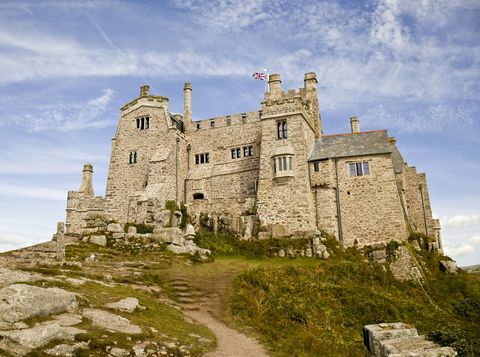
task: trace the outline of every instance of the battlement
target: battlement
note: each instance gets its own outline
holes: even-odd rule
[[[260,121],[262,113],[261,111],[255,111],[253,112],[248,112],[222,116],[199,120],[193,121],[193,131],[198,130],[211,130],[219,128],[232,126],[239,125],[245,125]]]
[[[139,97],[131,101],[124,105],[120,108],[122,116],[126,115],[134,109],[139,107],[143,105],[154,106],[168,106],[168,101],[169,101],[168,97],[164,96],[155,95],[151,95],[149,91],[150,87],[147,85],[142,85],[140,88],[140,93]]]

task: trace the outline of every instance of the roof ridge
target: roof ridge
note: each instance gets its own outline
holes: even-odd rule
[[[365,131],[353,133],[349,133],[335,134],[322,135],[321,137],[325,137],[342,136],[346,136],[359,134],[363,134],[379,132],[387,132],[386,128],[381,130],[377,130]]]

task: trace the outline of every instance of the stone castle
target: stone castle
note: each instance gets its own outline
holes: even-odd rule
[[[184,83],[184,115],[169,113],[167,97],[150,94],[148,84],[140,87],[140,96],[122,107],[119,123],[112,141],[112,149],[105,197],[95,196],[92,184],[93,165],[85,164],[80,190],[68,192],[66,226],[68,234],[84,234],[86,221],[99,214],[121,224],[130,223],[156,224],[157,212],[164,210],[167,200],[186,205],[194,224],[199,224],[200,216],[207,217],[215,229],[222,227],[244,238],[295,237],[312,237],[323,231],[333,235],[345,246],[365,246],[392,240],[403,241],[413,232],[419,232],[436,239],[441,249],[439,221],[433,218],[425,175],[408,166],[396,146],[395,138],[389,137],[386,130],[361,132],[358,117],[350,117],[351,133],[327,135],[323,132],[318,100],[316,74],[305,73],[303,89],[282,91],[280,74],[270,74],[268,81],[269,87],[258,111],[192,121],[192,85]]]

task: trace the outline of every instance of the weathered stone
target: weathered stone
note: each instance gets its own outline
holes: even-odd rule
[[[183,233],[181,229],[176,227],[164,228],[159,227],[155,227],[155,230],[153,235],[153,239],[154,239],[161,243],[169,243],[179,245],[183,245],[184,243]]]
[[[84,333],[86,331],[72,327],[63,327],[58,324],[48,324],[46,325],[38,325],[32,328],[12,331],[0,331],[0,335],[3,339],[0,339],[0,348],[19,355],[23,355],[34,349],[44,346],[55,340],[73,340],[75,335],[80,333]]]
[[[112,236],[113,239],[124,239],[125,237],[125,233],[113,233]]]
[[[128,229],[127,234],[129,235],[133,235],[133,236],[137,234],[137,228],[134,226],[129,226]]]
[[[109,330],[130,334],[138,334],[142,333],[141,328],[137,326],[132,324],[129,320],[125,318],[111,313],[103,310],[88,308],[90,309],[84,309],[83,316],[89,318],[93,324],[99,327]]]
[[[309,245],[307,248],[306,246],[305,252],[305,256],[308,257],[312,257],[312,249]]]
[[[291,236],[291,234],[287,226],[282,224],[272,224],[271,226],[272,236],[276,238],[289,237]]]
[[[369,256],[373,262],[378,263],[384,263],[386,262],[387,254],[385,249],[380,249],[382,250],[375,250],[370,252],[369,255]]]
[[[118,310],[122,311],[131,312],[135,311],[136,308],[140,306],[139,302],[137,298],[128,297],[120,300],[119,301],[114,303],[110,303],[106,305],[109,308]]]
[[[161,226],[161,227],[165,227],[169,226],[170,222],[170,218],[171,212],[168,210],[160,210],[162,211],[155,212],[154,219],[155,223]]]
[[[40,316],[45,316],[62,312],[76,308],[77,304],[75,294],[69,292],[58,288],[43,288],[21,284],[13,284],[0,290],[0,327],[33,317]]]
[[[89,241],[90,243],[102,246],[106,246],[107,245],[107,241],[106,236],[102,235],[94,235],[89,238]]]
[[[455,261],[442,260],[441,262],[440,260],[440,268],[443,272],[455,274],[458,272],[458,268],[455,262]]]
[[[196,234],[195,230],[192,224],[187,224],[185,230],[184,238],[187,240],[191,240],[195,238]]]
[[[172,220],[172,227],[178,227],[180,224],[183,216],[181,211],[176,211],[173,213]]]
[[[19,282],[31,282],[41,280],[42,276],[38,274],[30,273],[16,270],[12,270],[5,268],[0,268],[0,288]]]
[[[82,349],[88,349],[88,343],[86,342],[79,342],[72,345],[64,344],[60,344],[52,348],[45,351],[48,355],[67,357],[71,357],[75,356],[75,351]]]
[[[113,233],[124,233],[124,230],[122,226],[118,223],[109,223],[107,226],[107,231]]]
[[[130,355],[130,352],[124,349],[119,348],[115,347],[109,351],[109,355],[113,357],[125,357]]]

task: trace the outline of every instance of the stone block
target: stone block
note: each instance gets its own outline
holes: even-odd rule
[[[179,245],[183,245],[184,241],[182,229],[175,227],[166,228],[156,227],[153,234],[152,238],[161,243],[175,244]]]
[[[381,341],[396,338],[408,336],[418,336],[417,330],[404,323],[398,322],[396,323],[385,323],[368,325],[363,327],[363,331],[364,343],[370,353],[375,356],[381,356]]]
[[[111,223],[107,225],[107,230],[108,232],[117,233],[124,233],[124,229],[122,227],[119,223]]]
[[[125,238],[125,233],[113,233],[112,236],[113,239],[121,239]]]
[[[269,239],[272,237],[271,232],[270,232],[260,231],[262,232],[258,232],[258,239],[262,240]]]
[[[162,210],[155,212],[154,217],[154,219],[155,223],[160,225],[161,227],[165,227],[169,225],[170,223],[170,218],[171,212],[168,210]]]
[[[107,245],[107,241],[106,236],[102,235],[100,236],[90,236],[89,241],[90,243],[102,246],[106,246]]]
[[[271,227],[272,232],[272,236],[276,238],[289,237],[291,236],[291,232],[289,231],[288,227],[282,224],[272,224]]]
[[[129,226],[128,228],[128,232],[127,230],[128,235],[132,235],[133,236],[137,234],[137,228],[134,226]]]
[[[385,249],[380,249],[382,250],[375,250],[370,252],[369,255],[370,258],[373,262],[378,263],[384,263],[386,262],[387,254]]]

